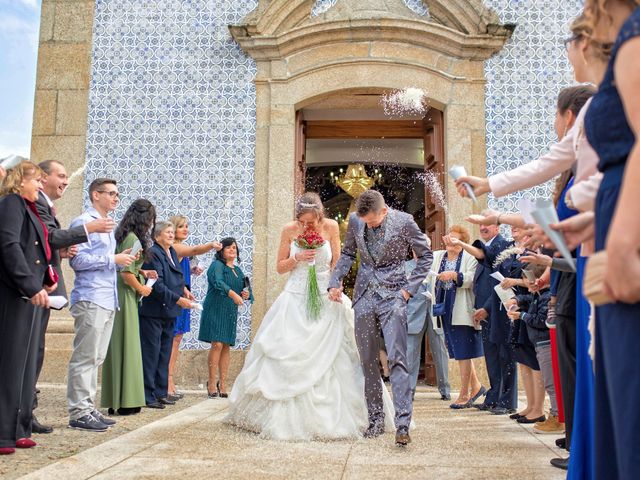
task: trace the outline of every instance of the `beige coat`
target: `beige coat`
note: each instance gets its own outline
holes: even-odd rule
[[[452,321],[452,325],[475,327],[473,322],[474,306],[475,297],[473,293],[473,283],[478,263],[476,259],[465,251],[462,251],[463,256],[460,267],[460,272],[463,276],[463,285],[457,288],[456,296],[453,310]],[[443,257],[446,253],[446,249],[433,252],[434,257],[431,267],[431,271],[437,275]],[[435,289],[436,282],[434,276],[431,285],[431,292],[434,304],[436,300]],[[432,316],[434,328],[439,331],[436,317]]]

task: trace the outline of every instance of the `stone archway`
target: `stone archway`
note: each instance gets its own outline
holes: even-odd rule
[[[486,167],[484,85],[484,61],[500,50],[513,31],[513,26],[500,24],[496,14],[484,6],[480,0],[426,0],[430,13],[428,20],[414,13],[400,0],[342,0],[319,17],[311,18],[312,0],[261,0],[257,8],[239,25],[229,26],[231,34],[245,52],[256,60],[258,69],[255,80],[257,97],[257,118],[254,220],[255,249],[254,262],[254,282],[258,301],[254,307],[254,323],[259,321],[282,287],[274,267],[280,227],[290,219],[294,197],[295,141],[296,111],[321,98],[346,89],[400,89],[410,86],[421,88],[428,93],[432,105],[444,113],[445,159],[465,166],[470,173],[484,174]],[[464,218],[473,207],[455,195],[447,195],[453,220]]]

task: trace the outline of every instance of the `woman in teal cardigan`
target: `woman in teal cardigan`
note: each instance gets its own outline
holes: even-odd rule
[[[234,238],[229,237],[222,240],[222,249],[216,252],[216,258],[209,268],[207,274],[209,286],[203,306],[198,339],[201,341],[211,343],[211,347],[208,358],[209,376],[207,387],[209,398],[221,397],[226,399],[226,380],[229,366],[230,346],[235,345],[238,313],[238,308],[247,300],[254,301],[248,279],[235,263],[240,261],[238,244]],[[214,381],[218,373],[218,382]],[[215,390],[211,391],[214,384]]]

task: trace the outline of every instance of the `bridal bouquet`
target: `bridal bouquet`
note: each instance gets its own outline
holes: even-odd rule
[[[322,304],[322,299],[320,290],[318,284],[317,275],[315,265],[315,261],[310,261],[309,266],[307,289],[307,311],[311,319],[317,319],[319,315]],[[311,249],[315,250],[321,247],[325,241],[319,233],[307,229],[304,233],[297,237],[296,244],[299,248],[307,250]]]

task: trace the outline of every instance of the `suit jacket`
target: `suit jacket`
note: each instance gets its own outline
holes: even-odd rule
[[[2,289],[0,301],[4,303],[11,297],[19,298],[23,296],[30,298],[42,290],[45,274],[48,267],[45,249],[45,238],[43,229],[37,217],[28,207],[22,197],[16,194],[10,194],[0,198],[0,214],[2,218],[0,222],[0,282]]]
[[[511,332],[511,322],[506,313],[499,298],[493,289],[499,282],[489,275],[496,271],[501,271],[505,277],[509,277],[512,272],[505,270],[511,262],[505,262],[497,269],[493,268],[494,263],[498,256],[505,250],[513,246],[513,242],[506,239],[501,235],[497,235],[489,246],[477,240],[473,245],[484,251],[485,257],[481,264],[487,271],[487,276],[486,281],[492,291],[488,301],[481,307],[486,309],[489,315],[487,323],[489,332],[488,337],[491,342],[501,344],[509,344]]]
[[[156,282],[153,286],[151,295],[143,298],[139,311],[139,316],[144,316],[160,318],[177,318],[183,309],[175,303],[183,296],[185,284],[183,272],[176,253],[172,246],[170,249],[171,256],[173,260],[173,265],[169,260],[163,248],[159,244],[154,243],[149,252],[149,260],[144,263],[142,269],[149,270],[156,270],[158,274],[158,278]]]
[[[86,231],[84,226],[79,226],[65,230],[61,229],[61,226],[48,203],[46,198],[41,191],[38,200],[35,202],[37,210],[43,222],[46,225],[49,232],[49,242],[52,252],[50,264],[55,268],[59,276],[58,287],[51,295],[61,295],[67,298],[67,293],[61,267],[61,261],[59,249],[65,248],[88,241]]]
[[[478,263],[476,259],[471,255],[464,251],[462,251],[462,259],[458,275],[458,279],[452,315],[452,325],[475,327],[473,322],[474,306],[475,297],[472,289]],[[445,249],[434,252],[434,258],[431,270],[437,274],[446,251]],[[437,283],[434,278],[431,287],[431,292],[434,299],[436,299],[436,287]],[[434,316],[434,328],[437,328],[436,319]]]
[[[382,253],[376,263],[369,252],[364,236],[366,224],[355,213],[351,214],[342,252],[329,283],[329,288],[339,288],[344,277],[349,271],[356,258],[356,253],[360,252],[360,263],[354,289],[353,304],[354,306],[370,287],[374,289],[383,297],[395,295],[403,288],[413,296],[416,295],[430,268],[433,256],[424,236],[411,215],[389,208],[386,219],[384,244]],[[406,277],[404,263],[412,249],[417,258],[417,264],[409,278]]]
[[[423,282],[420,286],[417,294],[409,300],[407,307],[407,320],[408,334],[418,334],[423,331],[425,323],[430,318],[431,304],[432,304],[431,299],[424,295],[429,292],[429,284]],[[405,271],[408,279],[411,275],[416,266],[416,261],[413,259],[405,262]]]

